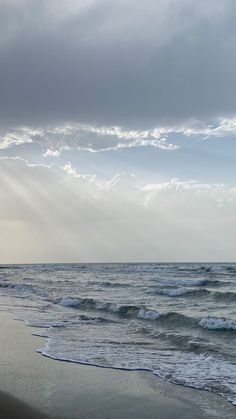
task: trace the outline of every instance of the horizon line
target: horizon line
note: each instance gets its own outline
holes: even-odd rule
[[[114,262],[116,261],[110,262],[106,261],[100,262],[67,262],[18,262],[0,263],[1,268],[3,266],[8,267],[6,266],[25,265],[75,265],[102,264],[235,264],[236,262],[236,261],[212,261],[208,260],[210,261],[122,261]]]

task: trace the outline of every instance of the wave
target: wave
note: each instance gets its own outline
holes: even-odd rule
[[[16,284],[8,282],[1,282],[0,284],[0,288],[9,289],[13,289],[17,292],[23,292],[27,291],[34,292],[34,288],[33,285],[29,284]]]
[[[150,320],[154,320],[158,319],[161,315],[160,313],[155,311],[156,310],[149,310],[144,307],[143,307],[138,311],[137,318],[139,319]]]
[[[118,315],[126,317],[133,316],[134,316],[139,313],[140,307],[134,305],[120,305],[120,306],[114,303],[105,302],[100,302],[90,298],[76,298],[68,297],[63,299],[56,302],[64,306],[74,308],[82,308],[94,310],[100,310],[118,314]]]
[[[167,342],[175,344],[175,345],[183,347],[185,349],[187,348],[192,338],[192,335],[183,334],[175,333],[169,333],[165,331],[154,331],[156,332],[151,332],[151,335],[152,337],[167,341]],[[149,334],[149,330],[145,333]]]
[[[211,266],[203,266],[205,265],[199,266],[191,266],[193,265],[188,266],[184,265],[185,266],[180,266],[178,267],[178,271],[191,272],[204,272],[208,273],[211,272],[213,267]]]
[[[187,288],[181,288],[169,289],[155,288],[151,288],[145,292],[152,294],[162,295],[170,297],[178,297],[186,295],[186,296],[189,295],[195,296],[196,295],[200,296],[211,293],[207,289],[203,289],[195,288],[197,289]]]
[[[197,325],[199,320],[185,315],[180,313],[174,312],[164,312],[164,313],[148,308],[144,306],[128,305],[117,305],[113,303],[106,302],[106,303],[97,301],[93,299],[87,298],[77,298],[67,297],[60,300],[55,301],[55,303],[68,307],[76,309],[84,309],[104,311],[109,312],[120,317],[125,317],[123,318],[132,317],[141,320],[145,320],[154,321],[158,320],[162,324],[168,324],[173,327],[173,326],[184,327]]]
[[[154,320],[160,317],[161,315],[160,313],[154,310],[148,309],[144,306],[128,305],[118,305],[113,303],[105,302],[100,302],[93,299],[87,298],[76,298],[68,297],[61,300],[55,302],[67,307],[83,309],[100,310],[110,312],[118,315],[122,317],[135,317],[139,319]]]
[[[179,313],[172,311],[174,312],[170,312],[162,313],[160,317],[160,322],[166,325],[168,325],[172,327],[191,327],[197,326],[198,320],[197,318],[187,316],[181,313]]]
[[[228,302],[232,302],[236,301],[236,294],[235,292],[227,291],[225,292],[211,291],[205,288],[171,288],[169,289],[156,287],[152,287],[146,291],[146,293],[156,295],[171,297],[210,297],[218,301]]]
[[[236,293],[229,291],[225,292],[216,292],[212,293],[213,298],[218,301],[223,301],[232,302],[236,301]]]
[[[236,273],[236,265],[220,265],[216,264],[214,265],[199,265],[201,266],[188,265],[180,266],[176,269],[180,272],[198,273],[215,274],[219,274],[227,272],[232,273]]]
[[[76,350],[77,346],[73,347],[72,343],[69,339],[66,345],[58,340],[53,338],[48,338],[44,349],[40,351],[42,355],[50,358],[72,362],[109,368],[127,370],[142,370],[151,371],[167,382],[213,392],[229,400],[232,404],[236,405],[236,391],[235,384],[236,365],[219,356],[212,354],[199,354],[177,350],[155,350],[155,356],[153,356],[153,348],[148,345],[143,346],[135,344],[135,355],[133,352],[131,343],[122,345],[115,339],[106,343],[104,348],[104,342],[100,345],[98,341],[94,349],[86,339],[79,342],[79,351]]]
[[[0,283],[0,288],[9,288],[7,289],[11,288],[14,288],[14,284],[8,283]]]
[[[160,282],[164,285],[171,286],[194,286],[198,287],[203,286],[224,286],[230,282],[221,281],[216,279],[198,278],[174,278],[162,279],[158,278],[153,281],[155,282]]]
[[[76,309],[88,309],[94,311],[105,311],[123,318],[135,318],[139,320],[154,321],[158,321],[160,325],[161,325],[173,328],[175,327],[180,328],[197,328],[199,327],[210,330],[236,330],[236,321],[230,319],[213,317],[197,318],[188,316],[184,314],[173,311],[174,312],[160,312],[143,306],[129,305],[119,305],[107,302],[106,303],[97,301],[89,298],[76,298],[68,297],[55,302],[56,303],[68,307]]]
[[[129,288],[133,286],[132,284],[123,283],[117,282],[110,282],[106,281],[108,282],[102,282],[98,284],[105,287],[116,288]]]
[[[100,302],[93,299],[87,298],[74,298],[68,297],[70,298],[64,298],[56,302],[67,307],[83,309],[100,310],[110,312],[118,315],[122,317],[135,317],[139,319],[154,320],[160,317],[162,314],[154,310],[148,309],[144,306],[128,305],[118,305],[113,303],[105,302]]]
[[[236,391],[235,384],[236,365],[227,361],[220,357],[213,355],[203,354],[185,353],[176,351],[175,353],[171,352],[160,363],[158,367],[154,368],[153,373],[165,380],[176,384],[180,384],[185,386],[209,391],[217,394],[231,402],[234,405],[236,405]]]
[[[175,333],[174,331],[170,332],[162,330],[163,331],[151,331],[147,329],[141,333],[151,336],[151,338],[163,341],[173,345],[176,350],[183,350],[184,352],[189,351],[196,354],[209,354],[223,356],[224,354],[218,346],[213,344],[209,339],[193,335],[189,329],[190,334],[187,334],[185,328],[180,331],[177,327],[177,331]]]
[[[236,274],[236,266],[235,264],[233,265],[216,265],[212,267],[212,273],[219,275],[231,275]]]
[[[231,273],[236,273],[236,266],[229,266],[225,267],[225,270]]]
[[[225,318],[209,317],[205,317],[207,318],[202,318],[199,323],[200,326],[206,329],[213,330],[236,330],[236,321],[229,319]]]

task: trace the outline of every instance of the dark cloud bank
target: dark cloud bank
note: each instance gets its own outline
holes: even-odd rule
[[[234,114],[236,106],[236,57],[235,50],[236,32],[235,28],[236,2],[232,0],[217,1],[213,0],[149,0],[141,3],[133,0],[66,1],[8,0],[0,3],[0,59],[1,63],[0,78],[0,123],[8,127],[22,125],[40,125],[68,121],[146,128],[162,123],[170,123],[195,118],[208,122],[219,116],[229,116]]]

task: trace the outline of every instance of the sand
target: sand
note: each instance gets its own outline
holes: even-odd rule
[[[6,393],[0,392],[0,415],[1,419],[20,419],[18,418],[27,419],[42,419],[47,417],[40,412],[23,402]]]
[[[6,313],[0,313],[1,354],[0,359],[0,419],[30,418],[81,419],[211,419],[222,417],[229,419],[236,417],[236,409],[221,398],[212,394],[166,383],[148,372],[132,372],[100,368],[53,360],[43,356],[35,351],[45,345],[45,339],[40,337],[32,336],[31,333],[37,333],[38,329],[26,327],[22,322],[13,319],[13,315]]]

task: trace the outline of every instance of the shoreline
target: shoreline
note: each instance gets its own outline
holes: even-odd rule
[[[235,417],[235,407],[225,400],[211,393],[168,383],[147,371],[130,371],[111,369],[57,360],[42,355],[36,351],[45,346],[45,338],[33,335],[39,329],[26,326],[22,321],[14,320],[12,314],[0,311],[0,331],[2,338],[0,362],[1,373],[0,386],[0,411],[11,409],[8,413],[12,419],[26,417],[61,419],[172,419],[213,419],[223,417],[230,419]],[[6,413],[3,419],[8,419]],[[24,414],[19,415],[20,409]]]

